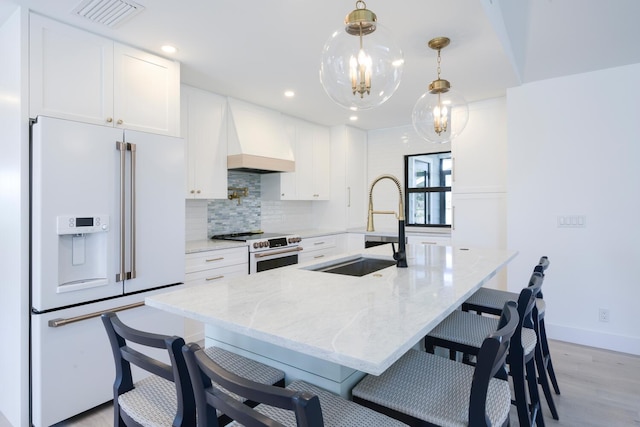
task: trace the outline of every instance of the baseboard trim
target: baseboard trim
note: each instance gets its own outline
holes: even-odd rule
[[[548,338],[567,342],[599,348],[636,355],[640,355],[640,338],[600,332],[596,331],[570,327],[549,323],[545,321],[545,325]]]

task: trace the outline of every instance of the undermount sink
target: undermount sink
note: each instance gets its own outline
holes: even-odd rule
[[[373,258],[360,257],[354,259],[344,260],[331,264],[318,267],[312,267],[307,269],[314,271],[323,272],[361,277],[396,264],[396,261],[392,260],[379,259]]]

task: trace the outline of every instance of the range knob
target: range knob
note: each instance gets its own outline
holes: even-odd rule
[[[255,249],[256,249],[260,247],[259,244],[259,242],[257,242],[253,243],[254,250]]]

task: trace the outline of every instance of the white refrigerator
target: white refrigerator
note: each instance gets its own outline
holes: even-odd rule
[[[100,316],[103,311],[117,311],[123,320],[133,326],[160,333],[183,335],[183,322],[181,318],[144,306],[144,296],[173,289],[184,281],[185,204],[184,199],[184,148],[182,139],[39,116],[31,125],[31,402],[32,424],[37,427],[51,425],[110,400],[115,373],[113,358]]]

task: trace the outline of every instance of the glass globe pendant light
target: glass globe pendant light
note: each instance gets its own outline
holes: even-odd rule
[[[399,86],[404,64],[403,53],[393,40],[388,30],[377,22],[377,16],[371,11],[367,9],[364,1],[358,0],[355,9],[345,17],[345,27],[335,31],[324,45],[320,69],[320,81],[325,91],[332,100],[343,107],[356,111],[370,109],[380,105],[390,98]]]
[[[441,143],[450,141],[461,133],[467,124],[469,115],[467,102],[461,94],[451,88],[450,82],[440,78],[441,49],[449,45],[450,39],[446,37],[438,37],[429,41],[428,46],[437,51],[437,74],[438,78],[429,84],[428,91],[419,98],[412,111],[412,120],[415,130],[421,137],[430,142]]]

